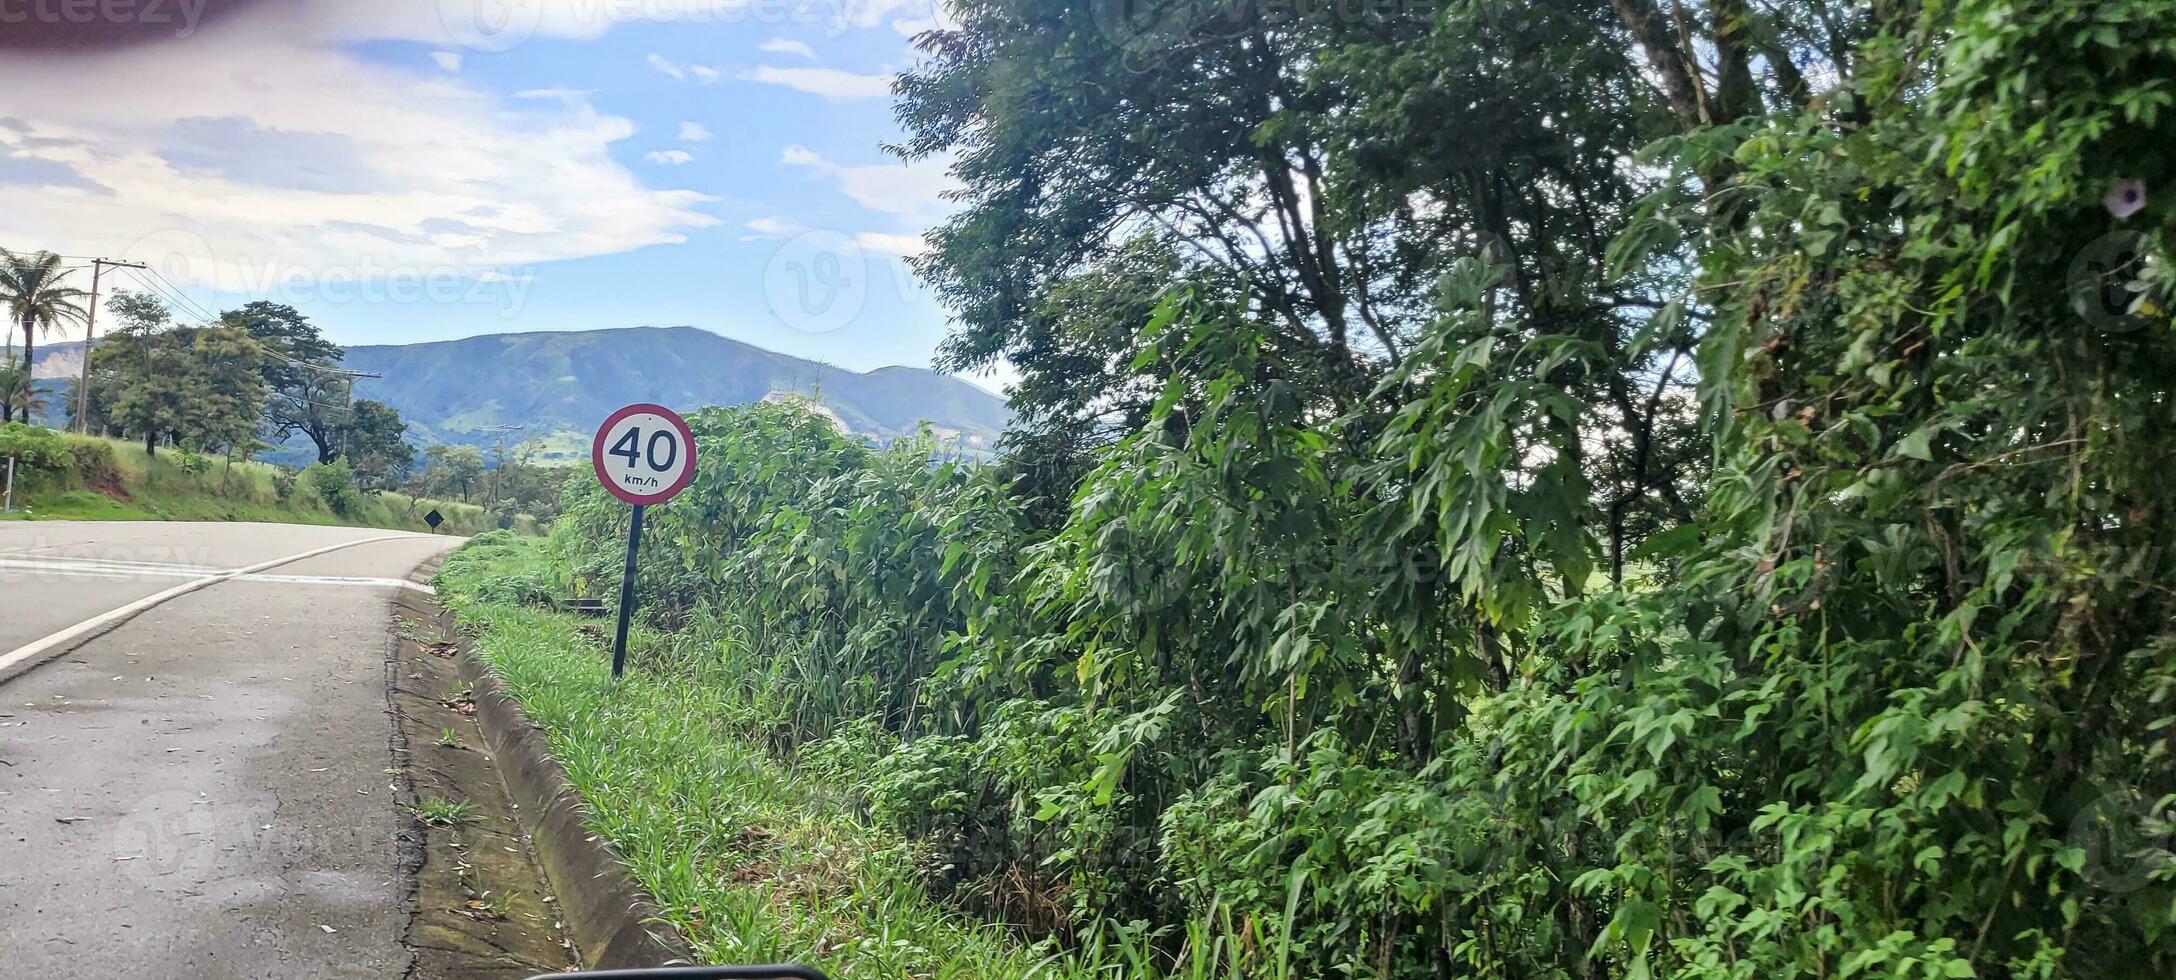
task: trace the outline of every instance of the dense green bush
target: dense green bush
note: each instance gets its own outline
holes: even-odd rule
[[[1146,934],[1174,959],[1235,976],[2160,976],[2176,972],[2176,766],[2170,742],[2176,711],[2176,401],[2168,207],[2118,215],[2103,195],[2176,185],[2170,160],[2176,4],[1967,1],[1867,6],[1825,35],[1844,67],[1816,99],[1785,77],[1774,110],[1686,128],[1643,158],[1658,179],[1609,252],[1625,281],[1691,281],[1630,338],[1636,346],[1697,322],[1697,424],[1712,468],[1687,520],[1650,507],[1632,535],[1595,444],[1619,419],[1607,379],[1629,356],[1575,315],[1551,316],[1552,283],[1484,248],[1432,267],[1425,320],[1362,398],[1325,379],[1273,317],[1214,282],[1174,282],[1127,353],[1146,398],[1115,441],[1093,450],[1060,517],[983,469],[935,459],[927,441],[871,450],[788,405],[700,413],[701,472],[688,494],[654,513],[643,606],[677,656],[722,659],[732,725],[827,772],[859,771],[870,813],[925,842],[931,881],[985,912],[1084,942]],[[586,482],[570,490],[554,546],[595,582],[616,581],[625,510]],[[1338,67],[1401,72],[1349,51]]]
[[[66,471],[74,461],[69,447],[59,434],[47,429],[18,422],[10,422],[0,427],[0,458],[15,457],[18,468],[52,471]]]
[[[336,515],[349,516],[357,514],[364,505],[364,499],[354,480],[353,473],[346,461],[342,459],[327,463],[313,463],[302,471],[301,479],[327,508]]]
[[[118,485],[122,478],[112,445],[100,440],[79,440],[70,443],[70,470],[79,480],[88,486],[101,487]]]
[[[689,420],[703,449],[702,466],[687,493],[669,506],[651,509],[646,537],[640,606],[649,621],[716,645],[719,654],[747,658],[748,695],[763,706],[762,738],[784,749],[824,736],[845,719],[876,716],[898,731],[924,709],[916,692],[942,661],[950,634],[966,627],[966,613],[952,603],[974,563],[962,564],[969,546],[1001,548],[986,529],[1006,527],[1013,506],[986,473],[951,462],[932,466],[933,439],[905,439],[888,451],[877,452],[838,434],[825,419],[789,406],[761,405],[699,413]],[[587,480],[571,482],[554,532],[586,581],[616,583],[623,556],[628,509]]]

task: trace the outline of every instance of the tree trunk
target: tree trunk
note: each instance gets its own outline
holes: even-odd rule
[[[1638,43],[1683,130],[1689,132],[1709,123],[1695,77],[1664,14],[1652,0],[1610,0],[1610,5]]]
[[[23,383],[26,388],[34,385],[34,373],[31,367],[32,356],[31,339],[35,319],[26,315],[21,322],[25,340],[25,354],[22,362],[25,373]],[[0,425],[14,421],[14,404],[15,392],[0,392]],[[14,359],[13,332],[11,328],[8,332],[8,360],[12,363]],[[22,420],[27,424],[31,421],[26,397]]]
[[[155,459],[156,455],[156,435],[155,430],[147,428],[144,438],[147,457]]]
[[[328,429],[310,427],[303,430],[312,441],[317,449],[318,463],[328,465],[340,457],[333,444],[333,433]]]
[[[25,393],[23,408],[23,422],[28,425],[31,421],[30,402],[34,392],[35,382],[34,329],[36,322],[34,316],[26,315],[22,321],[24,336],[24,376],[22,389]]]

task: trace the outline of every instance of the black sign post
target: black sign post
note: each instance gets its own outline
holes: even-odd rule
[[[635,605],[635,590],[637,561],[646,505],[633,505],[620,597],[618,619],[613,651],[612,676],[617,679],[623,674],[631,614]]]
[[[431,529],[435,534],[445,520],[442,514],[438,510],[433,509],[424,516],[423,520]]]
[[[670,410],[653,404],[635,404],[615,412],[596,433],[592,453],[593,466],[602,485],[615,496],[632,505],[632,511],[613,651],[612,674],[615,681],[623,675],[632,613],[636,603],[637,562],[647,506],[671,500],[691,482],[695,474],[696,443],[686,422]]]

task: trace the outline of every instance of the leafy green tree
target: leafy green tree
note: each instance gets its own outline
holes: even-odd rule
[[[111,392],[110,398],[93,397],[109,406],[103,419],[105,426],[144,441],[147,453],[155,454],[161,442],[175,442],[226,454],[245,453],[256,445],[254,434],[260,422],[266,394],[262,371],[263,348],[243,330],[229,326],[168,328],[171,317],[165,306],[146,294],[121,292],[109,302],[121,325],[92,351],[90,369],[95,391]]]
[[[28,397],[33,388],[31,373],[27,365],[13,360],[0,361],[0,393],[7,393],[0,396],[0,407],[4,407],[7,412],[12,413],[17,399]],[[0,419],[0,424],[7,424],[12,415]]]
[[[164,336],[173,321],[169,310],[155,295],[118,290],[109,301],[109,309],[119,320],[118,327],[90,352],[90,375],[95,388],[111,394],[104,400],[109,407],[105,419],[109,430],[143,440],[147,454],[155,455],[161,439],[178,428],[184,394],[180,373],[166,364],[172,355]]]
[[[348,460],[361,488],[373,492],[381,492],[397,488],[407,479],[415,464],[415,449],[405,441],[406,424],[396,410],[375,401],[361,400],[355,402],[339,434],[344,457]]]
[[[112,329],[89,354],[89,396],[85,401],[89,416],[85,431],[109,435],[124,435],[129,431],[116,413],[117,402],[129,378],[141,380],[146,372],[136,369],[122,371],[122,357],[131,358],[140,363],[149,355],[148,339],[171,323],[171,312],[157,296],[144,292],[117,289],[107,300],[107,311],[113,318]],[[68,405],[76,405],[74,386],[84,383],[79,379],[71,382]],[[116,352],[100,356],[98,350],[111,347]]]
[[[247,332],[232,327],[217,326],[176,330],[167,335],[178,349],[177,361],[184,372],[189,394],[176,432],[180,437],[225,455],[244,453],[256,445],[254,435],[261,421],[267,390],[262,376],[263,348]]]
[[[937,849],[933,881],[964,900],[1070,939],[1164,936],[1141,960],[1237,976],[2160,976],[2175,970],[2172,596],[2171,217],[2147,192],[2170,185],[2176,5],[2163,0],[1971,0],[1950,4],[1485,2],[1331,11],[1171,0],[1115,27],[1099,4],[979,0],[925,41],[931,59],[904,83],[910,154],[957,153],[966,195],[921,268],[962,320],[946,354],[957,366],[1015,359],[1029,411],[1001,473],[933,465],[923,445],[871,451],[784,405],[698,415],[704,465],[688,495],[657,512],[645,615],[728,666],[722,716],[781,749],[823,756],[842,728],[877,746],[862,779],[871,814]],[[578,480],[554,536],[584,572],[616,576],[625,508]]]
[[[1415,392],[1386,384],[1436,322],[1435,281],[1456,259],[1483,257],[1506,272],[1489,296],[1491,329],[1565,348],[1549,382],[1584,409],[1544,438],[1549,451],[1574,456],[1591,499],[1579,522],[1607,544],[1614,573],[1644,535],[1690,518],[1701,484],[1686,391],[1700,311],[1686,309],[1683,268],[1612,265],[1608,249],[1653,178],[1623,162],[1650,142],[1679,132],[1664,94],[1643,81],[1630,31],[1602,4],[1278,5],[1189,0],[1139,5],[983,0],[957,6],[958,28],[923,35],[926,61],[901,81],[907,156],[957,155],[964,208],[936,232],[917,269],[960,318],[939,359],[950,369],[983,368],[1002,356],[1021,370],[1021,424],[1010,437],[1028,495],[1061,502],[1087,467],[1077,463],[1146,418],[1160,388],[1139,336],[1163,288],[1182,283],[1232,304],[1271,351],[1256,367],[1285,381],[1315,414],[1375,413],[1350,435],[1363,440]]]
[[[299,432],[312,440],[320,463],[329,463],[341,454],[341,437],[351,423],[349,399],[352,380],[335,369],[345,355],[343,349],[324,338],[319,328],[291,306],[260,301],[222,314],[221,324],[245,331],[268,351],[261,370],[269,393],[264,412],[269,441],[279,442]]]
[[[158,297],[144,291],[116,290],[108,300],[107,308],[119,321],[113,333],[140,335],[154,333],[168,326],[172,320],[171,312]]]
[[[0,393],[0,423],[12,419],[16,410],[21,409],[25,423],[30,421],[28,404],[34,384],[36,334],[41,330],[50,332],[65,322],[83,320],[87,314],[80,300],[88,294],[63,284],[71,272],[63,267],[59,256],[45,251],[25,256],[0,248],[0,303],[4,303],[11,323],[19,327],[23,336],[23,364],[27,371],[14,387]],[[8,359],[13,360],[12,339]]]
[[[565,482],[587,470],[563,465],[540,465],[535,461],[538,450],[537,443],[529,442],[515,447],[510,457],[502,460],[492,467],[490,478],[496,498],[491,505],[509,514],[527,514],[542,520],[553,519],[560,511],[560,500]]]
[[[456,497],[466,503],[471,492],[485,473],[484,457],[478,447],[466,445],[442,445],[429,446],[424,453],[424,468],[418,477],[418,483],[424,495],[446,498]]]

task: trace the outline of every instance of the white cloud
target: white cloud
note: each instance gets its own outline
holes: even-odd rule
[[[458,72],[462,70],[464,60],[463,55],[457,52],[445,51],[433,51],[430,56],[435,63],[443,70],[449,72]]]
[[[451,43],[476,50],[503,51],[537,38],[595,39],[619,24],[643,22],[696,24],[739,23],[776,16],[771,5],[744,0],[441,0],[437,2],[359,3],[354,0],[295,0],[296,20],[345,40],[411,40],[442,44]]]
[[[911,16],[927,16],[929,8],[936,0],[856,0],[845,14],[847,21],[856,27],[869,28],[883,23],[895,11],[906,11]]]
[[[760,66],[741,73],[739,77],[745,80],[783,86],[822,97],[829,101],[838,102],[890,98],[893,76],[887,74],[865,75],[827,68],[786,68]]]
[[[913,38],[929,30],[957,30],[960,25],[959,17],[951,0],[915,0],[910,11],[891,22],[891,29],[901,37]]]
[[[93,56],[12,55],[0,61],[0,90],[28,132],[0,128],[0,151],[60,172],[42,179],[29,207],[0,209],[0,243],[148,261],[189,285],[261,292],[266,276],[396,268],[510,268],[684,241],[688,231],[718,224],[701,209],[713,199],[689,190],[651,190],[614,156],[613,148],[636,131],[630,120],[601,113],[578,91],[542,88],[510,101],[476,90],[454,75],[428,75],[358,56],[348,42],[357,37],[396,37],[410,6],[310,0],[293,5],[256,5],[182,44],[153,45]]]
[[[746,221],[744,227],[762,236],[780,236],[793,234],[801,230],[802,226],[795,222],[785,219],[772,216],[765,216]]]
[[[618,25],[638,23],[756,25],[799,31],[816,31],[834,39],[850,30],[883,27],[911,36],[910,25],[956,26],[947,0],[708,0],[406,0],[399,2],[344,0],[289,0],[281,13],[303,31],[344,41],[403,40],[489,52],[506,51],[538,38],[596,39]]]
[[[594,91],[563,88],[552,88],[528,89],[515,92],[513,97],[517,99],[528,99],[551,100],[571,104],[584,102]]]
[[[658,54],[653,52],[647,56],[647,64],[653,69],[676,80],[686,81],[686,71],[680,66]]]
[[[654,164],[669,166],[679,166],[687,164],[694,160],[693,155],[686,151],[676,150],[654,151],[645,155],[646,160]]]
[[[830,162],[806,147],[791,144],[781,154],[781,164],[810,170],[833,179],[843,193],[862,206],[881,213],[928,218],[934,215],[945,202],[943,195],[959,185],[949,174],[949,159],[932,158],[914,162],[867,165],[841,165]]]
[[[680,141],[694,143],[707,141],[713,138],[713,133],[700,123],[689,121],[681,122],[678,133]]]
[[[866,250],[904,257],[916,256],[928,248],[923,235],[917,235],[875,232],[861,232],[854,237],[854,243]]]
[[[697,64],[682,65],[674,62],[656,53],[652,53],[647,56],[646,62],[653,70],[679,81],[686,81],[691,75],[699,83],[705,85],[713,84],[720,80],[721,74],[716,68]]]
[[[798,55],[814,61],[817,57],[816,52],[805,42],[781,38],[774,38],[759,44],[758,50],[769,53]]]

